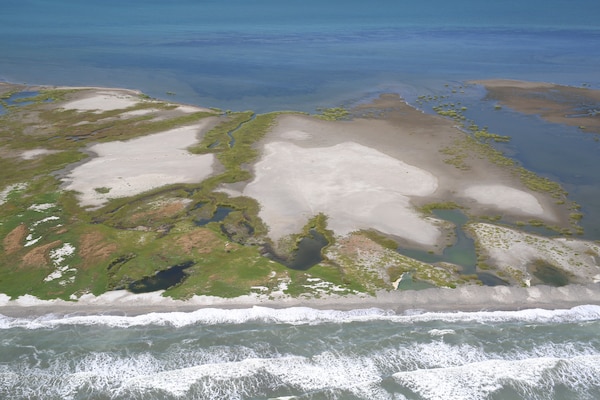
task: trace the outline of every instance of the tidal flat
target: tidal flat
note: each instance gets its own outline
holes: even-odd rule
[[[326,109],[315,115],[291,112],[260,114],[195,107],[152,98],[136,91],[119,89],[49,87],[1,84],[0,167],[0,234],[3,238],[0,256],[0,292],[14,299],[28,294],[41,299],[74,300],[117,290],[154,291],[158,286],[162,295],[178,299],[206,296],[263,299],[374,295],[379,292],[430,287],[453,288],[489,285],[529,286],[536,285],[594,284],[600,281],[600,247],[597,241],[580,239],[580,220],[587,218],[559,183],[531,172],[490,144],[511,139],[477,126],[465,116],[466,107],[423,96],[419,101],[434,103],[435,113],[427,113],[407,103],[399,94],[383,94],[369,102],[346,108]],[[517,101],[526,94],[504,90],[500,101],[519,110]],[[468,238],[472,244],[459,250],[461,257],[446,257],[459,236]],[[542,117],[560,125],[564,109],[557,106]],[[467,220],[458,224],[435,210],[457,210]],[[168,286],[156,281],[176,269],[180,273]],[[570,95],[575,88],[542,86],[553,93]],[[490,96],[498,96],[498,81],[486,85]],[[595,126],[596,116],[589,113],[585,117],[587,127]],[[316,237],[324,239],[307,250],[307,242]],[[308,264],[298,265],[297,256],[301,253]],[[529,232],[542,226],[548,234]],[[520,90],[540,88],[521,83]],[[598,91],[582,89],[593,99]],[[474,265],[466,265],[462,259],[472,259]]]

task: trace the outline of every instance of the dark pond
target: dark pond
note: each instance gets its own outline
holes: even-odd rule
[[[542,284],[558,287],[567,285],[569,282],[568,276],[564,272],[557,268],[549,264],[545,263],[539,263],[530,268],[532,273],[536,278],[540,280]]]
[[[219,206],[214,213],[211,218],[205,218],[194,221],[197,226],[204,226],[212,222],[220,222],[224,220],[234,209],[230,207]]]
[[[193,266],[195,262],[189,261],[184,263],[173,266],[165,270],[159,271],[155,275],[141,279],[130,284],[127,288],[130,291],[134,293],[146,293],[161,290],[165,290],[181,283],[187,276],[185,270]]]
[[[298,247],[290,262],[285,265],[288,267],[297,270],[306,270],[322,261],[321,250],[329,244],[326,238],[315,230],[310,230],[310,236],[305,237],[299,242]]]
[[[508,282],[490,273],[484,272],[479,272],[476,274],[479,280],[486,286],[508,286],[509,284]]]
[[[297,249],[291,256],[289,259],[282,258],[273,253],[269,245],[264,248],[269,251],[263,255],[282,264],[291,269],[305,271],[322,261],[321,250],[329,244],[329,243],[325,237],[314,229],[309,231],[310,236],[302,238],[298,244]]]

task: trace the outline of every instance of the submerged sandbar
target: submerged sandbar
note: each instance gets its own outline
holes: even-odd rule
[[[487,91],[487,98],[496,100],[501,104],[522,113],[537,115],[550,122],[579,127],[583,130],[600,134],[600,91],[590,89],[586,87],[575,87],[539,82],[532,82],[498,79],[490,80],[472,81],[472,83],[479,84],[485,87]]]

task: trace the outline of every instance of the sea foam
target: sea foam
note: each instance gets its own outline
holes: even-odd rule
[[[30,364],[24,356],[14,365],[0,365],[0,395],[6,389],[23,396],[52,398],[56,396],[65,399],[81,398],[84,393],[106,394],[115,399],[138,398],[263,398],[266,393],[312,393],[324,399],[326,393],[349,394],[353,398],[376,399],[390,399],[390,394],[382,386],[384,380],[389,379],[427,399],[478,399],[509,387],[518,392],[522,398],[540,399],[560,385],[585,397],[589,390],[600,387],[600,354],[559,347],[545,347],[546,356],[538,357],[525,349],[517,355],[488,353],[476,345],[455,345],[437,341],[413,346],[390,346],[362,355],[356,354],[350,347],[345,350],[328,350],[306,355],[286,354],[236,346],[197,348],[182,346],[171,346],[168,351],[150,352],[97,351],[74,357],[72,353],[47,354],[47,362]]]
[[[519,398],[538,399],[552,398],[551,394],[556,387],[563,386],[575,393],[579,394],[578,398],[588,398],[587,389],[600,387],[600,355],[592,356],[581,356],[570,359],[564,359],[547,357],[522,360],[490,360],[446,368],[422,369],[394,374],[394,379],[400,384],[407,387],[424,398],[433,400],[454,398],[465,400],[487,398],[492,394],[508,387],[519,394]]]
[[[9,317],[0,314],[0,329],[20,328],[31,329],[39,329],[67,325],[98,325],[112,327],[122,327],[152,325],[182,327],[197,324],[207,325],[226,324],[243,324],[249,322],[257,322],[281,324],[299,324],[344,323],[366,321],[385,321],[408,324],[418,322],[438,321],[459,323],[464,322],[487,323],[511,321],[538,323],[560,323],[594,321],[600,320],[600,305],[582,305],[567,309],[552,310],[532,309],[516,311],[447,312],[431,312],[399,314],[378,308],[359,309],[347,311],[314,309],[306,307],[294,307],[278,309],[258,306],[249,308],[235,309],[205,308],[190,312],[175,312],[153,313],[131,316],[99,315],[63,315],[49,314],[38,317],[26,318]]]

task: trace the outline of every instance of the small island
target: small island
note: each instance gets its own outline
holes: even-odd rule
[[[198,296],[253,299],[257,302],[287,299],[312,299],[330,296],[360,298],[407,290],[415,300],[419,288],[449,288],[464,294],[484,286],[518,287],[584,285],[600,282],[600,243],[579,238],[583,214],[560,185],[523,168],[490,144],[511,139],[465,119],[463,107],[429,96],[420,96],[418,103],[428,102],[437,115],[423,112],[395,94],[383,94],[370,102],[323,110],[313,115],[290,111],[260,114],[204,108],[155,99],[130,89],[51,87],[0,84],[0,166],[0,237],[0,292],[13,299],[28,295],[41,299],[76,300],[109,292],[156,293],[182,301]],[[594,90],[512,81],[469,82],[485,87],[499,106],[525,113],[535,113],[552,122],[576,124],[594,133],[599,121],[593,110],[570,118],[560,117],[587,99],[596,104],[600,95]],[[527,100],[535,96],[540,104]]]

